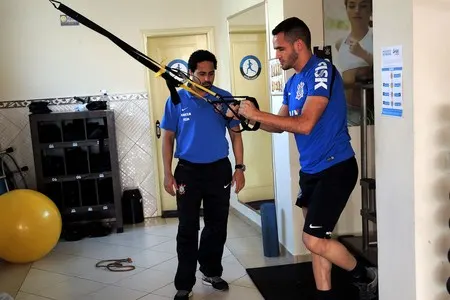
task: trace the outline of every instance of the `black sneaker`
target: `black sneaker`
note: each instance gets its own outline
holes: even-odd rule
[[[178,290],[177,294],[175,295],[174,300],[187,300],[193,295],[192,291],[182,290]]]
[[[359,299],[362,300],[372,300],[377,299],[378,289],[378,273],[376,268],[370,267],[366,269],[367,273],[366,274],[366,280],[362,281],[355,281],[354,284],[359,290]]]
[[[214,289],[222,291],[225,291],[229,289],[229,286],[227,282],[218,276],[213,277],[209,277],[203,276],[202,283],[203,281],[203,284],[212,286]]]

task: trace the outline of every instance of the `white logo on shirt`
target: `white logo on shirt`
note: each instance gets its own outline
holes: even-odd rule
[[[290,109],[289,114],[291,117],[300,115],[300,109],[293,109],[295,110],[291,110]]]
[[[185,122],[190,120],[189,116],[191,116],[191,113],[189,112],[185,112],[187,113],[183,113],[182,112],[181,117],[183,117],[183,121]]]
[[[309,228],[314,229],[318,229],[323,227],[321,226],[316,226],[311,224],[310,223]]]
[[[320,62],[316,68],[315,69],[315,83],[314,89],[316,90],[321,87],[327,90],[328,76],[328,68],[326,62]]]
[[[304,82],[300,82],[297,87],[296,99],[299,100],[304,96]]]

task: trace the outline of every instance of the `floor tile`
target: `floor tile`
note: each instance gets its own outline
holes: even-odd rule
[[[166,237],[176,238],[178,229],[176,225],[174,224],[172,225],[165,225],[157,226],[145,227],[145,233],[153,235],[161,236]]]
[[[153,294],[149,294],[144,297],[139,299],[140,300],[164,300],[173,299],[173,297],[165,297],[158,295]]]
[[[222,278],[228,282],[231,282],[242,277],[243,276],[247,274],[245,269],[234,256],[231,255],[223,259],[223,263],[222,264],[224,268],[222,276]]]
[[[105,287],[105,285],[100,283],[88,280],[73,277],[69,279],[59,283],[57,283],[50,287],[45,288],[39,291],[35,294],[45,297],[51,298],[57,300],[77,300],[84,296],[101,289]]]
[[[127,278],[116,283],[114,285],[118,286],[122,286],[128,288],[136,290],[150,293],[167,285],[173,281],[174,277],[172,273],[164,272],[156,270],[151,269],[147,269],[147,270]]]
[[[256,289],[238,286],[232,285],[230,285],[230,289],[228,291],[224,292],[215,292],[202,299],[205,300],[236,300],[240,299],[251,300],[264,300],[264,299],[261,295]]]
[[[171,259],[159,264],[152,267],[151,269],[167,272],[175,274],[177,270],[178,263],[178,259],[179,258],[175,257]]]
[[[140,300],[163,300],[172,299],[176,291],[173,283],[178,263],[176,248],[176,238],[178,226],[178,218],[153,218],[146,219],[143,223],[125,226],[125,232],[121,234],[113,233],[107,236],[98,238],[89,238],[72,242],[61,242],[44,258],[32,264],[24,265],[6,265],[0,262],[0,292],[17,293],[16,300],[39,300],[54,299],[101,300],[105,299]],[[230,214],[228,228],[228,236],[222,259],[224,269],[222,277],[230,283],[230,290],[226,292],[215,291],[212,287],[203,285],[201,279],[203,274],[197,269],[193,300],[232,299],[258,300],[263,299],[247,274],[245,268],[291,263],[296,260],[291,256],[282,254],[275,258],[264,258],[261,234],[256,230],[235,216]],[[131,258],[136,269],[128,272],[112,272],[104,268],[98,268],[94,265],[103,259],[123,259]],[[202,229],[204,225],[203,218],[200,223]]]
[[[108,236],[99,238],[98,242],[106,243],[110,244],[119,245],[144,249],[150,248],[172,239],[171,237],[159,236],[158,235],[146,234],[145,231],[130,231],[132,232],[127,232],[120,234],[116,233]]]
[[[32,294],[30,294],[23,292],[19,292],[16,297],[15,300],[47,300],[51,298],[48,298]]]
[[[104,288],[88,295],[83,297],[79,300],[129,300],[135,300],[139,299],[148,294],[149,293],[129,289],[122,287],[112,286],[108,286]]]
[[[134,255],[132,255],[133,265],[145,268],[150,268],[157,265],[167,261],[177,256],[176,255],[176,254],[169,252],[165,252],[149,250],[143,250],[143,251]]]
[[[0,293],[2,292],[10,294],[11,296],[15,296],[19,290],[21,285],[26,278],[29,271],[31,267],[31,264],[13,264],[2,261],[0,264]]]
[[[252,227],[241,221],[239,221],[241,223],[237,223],[238,221],[235,222],[229,222],[228,228],[227,231],[227,237],[230,238],[235,238],[239,237],[243,238],[247,237],[260,236],[260,234],[254,229]]]
[[[68,280],[72,277],[66,275],[50,272],[43,270],[35,269],[31,269],[27,277],[22,285],[20,289],[22,292],[31,293],[29,294],[37,293],[41,290],[54,286],[54,285]]]
[[[139,253],[142,249],[132,247],[102,243],[94,239],[86,239],[76,242],[67,242],[59,243],[57,247],[55,248],[55,252],[73,255],[102,260],[107,259],[125,258],[129,257],[134,254]]]
[[[243,287],[252,288],[256,289],[256,287],[251,279],[248,275],[246,275],[232,282],[233,285],[235,285]]]
[[[177,254],[176,247],[176,240],[174,239],[172,239],[168,241],[156,246],[149,248],[149,250],[157,251],[162,252],[174,254]]]
[[[255,236],[251,237],[235,238],[230,238],[227,240],[226,245],[232,253],[237,254],[249,254],[253,255],[257,254],[259,255],[263,254],[263,245],[261,236]]]

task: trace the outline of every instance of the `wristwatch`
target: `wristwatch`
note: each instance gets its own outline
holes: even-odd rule
[[[238,169],[242,169],[242,171],[245,171],[246,170],[246,166],[243,164],[236,164],[235,167],[236,171]]]

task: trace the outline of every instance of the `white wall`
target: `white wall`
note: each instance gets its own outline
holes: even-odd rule
[[[24,99],[98,94],[101,89],[107,89],[109,93],[123,93],[146,92],[145,67],[107,39],[83,25],[72,27],[60,27],[60,12],[53,7],[49,1],[1,0],[0,5],[0,28],[1,44],[0,67],[0,100],[20,100]],[[172,5],[163,4],[157,0],[136,0],[132,1],[112,0],[66,0],[62,2],[100,25],[142,52],[144,52],[144,42],[141,30],[150,30],[210,26],[216,26],[220,21],[216,2],[196,0],[188,1],[170,1]],[[199,17],[195,17],[198,11],[209,11]]]
[[[240,13],[236,15],[229,19],[230,21],[230,25],[235,26],[265,26],[266,20],[265,5],[262,4],[255,7],[252,7],[244,12],[245,13]]]
[[[449,177],[450,165],[450,106],[448,98],[448,87],[450,58],[448,54],[450,43],[444,37],[448,36],[446,26],[450,24],[450,5],[442,1],[432,1],[412,0],[399,2],[384,0],[374,1],[374,39],[376,96],[375,100],[376,116],[376,151],[379,253],[380,299],[418,299],[437,300],[450,299],[444,285],[450,273],[447,255],[450,245],[448,222],[450,215],[449,201],[450,181]],[[381,77],[380,68],[381,47],[403,45],[404,65],[404,118],[394,118],[380,116],[381,91],[380,86]]]
[[[450,298],[445,288],[447,278],[450,277],[450,264],[447,258],[447,254],[450,248],[449,218],[450,214],[449,194],[450,190],[450,106],[448,84],[450,77],[450,59],[449,55],[450,43],[447,39],[441,37],[449,36],[447,27],[450,23],[450,3],[442,1],[425,1],[415,0],[413,10],[413,26],[414,30],[412,38],[414,64],[413,68],[414,76],[412,83],[414,91],[413,107],[414,125],[414,206],[410,208],[415,214],[413,222],[415,228],[414,247],[415,263],[416,299],[444,300]],[[423,43],[423,37],[427,37],[427,43]],[[433,61],[429,60],[431,50]],[[433,21],[429,22],[432,15]]]
[[[412,28],[413,24],[412,15],[413,9],[411,1],[398,1],[380,0],[374,2],[374,64],[376,147],[377,193],[378,256],[380,285],[380,299],[416,299],[415,287],[414,218],[414,154],[413,67],[413,45]],[[380,98],[381,71],[380,51],[382,46],[403,45],[404,65],[403,93],[405,101],[403,118],[397,119],[381,116]],[[433,299],[427,296],[422,299]]]

